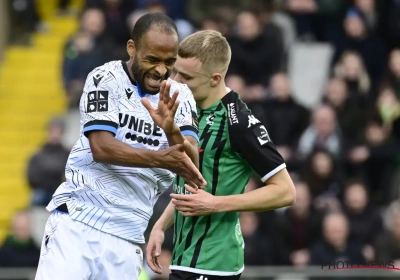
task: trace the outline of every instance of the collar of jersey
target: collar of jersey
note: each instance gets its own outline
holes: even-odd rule
[[[209,107],[205,109],[202,109],[198,107],[199,110],[203,112],[207,112],[214,111],[217,107],[221,101],[222,100],[219,100],[217,101]]]
[[[148,93],[143,93],[140,87],[139,83],[132,79],[129,73],[128,66],[127,68],[127,64],[126,62],[122,62],[122,66],[124,71],[128,77],[130,81],[133,85],[137,87],[138,93],[141,98],[145,96]],[[153,95],[155,94],[150,94],[150,93],[148,94]]]

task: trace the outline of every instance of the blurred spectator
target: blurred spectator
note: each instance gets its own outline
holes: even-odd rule
[[[70,108],[78,107],[83,88],[87,75],[95,68],[111,60],[112,54],[113,43],[105,32],[105,22],[104,15],[100,9],[88,9],[83,14],[81,20],[81,26],[80,31],[73,35],[71,39],[66,44],[64,49],[63,72],[63,80],[69,103]]]
[[[30,186],[33,190],[32,205],[37,206],[47,206],[51,199],[53,194],[57,188],[64,180],[64,175],[66,163],[69,155],[69,150],[65,149],[61,144],[64,131],[64,122],[59,119],[54,119],[48,124],[47,131],[47,138],[46,142],[38,152],[32,156],[28,164],[27,176]]]
[[[297,199],[295,204],[289,208],[286,208],[284,213],[277,220],[277,230],[279,233],[278,239],[279,264],[284,265],[305,266],[309,264],[310,260],[310,254],[309,249],[314,241],[320,238],[321,234],[321,229],[322,215],[319,211],[315,209],[312,203],[312,198],[307,184],[303,182],[299,182],[295,183]]]
[[[240,214],[240,225],[245,246],[244,249],[244,255],[245,265],[271,265],[275,264],[275,257],[274,252],[277,251],[272,248],[273,243],[269,238],[269,236],[261,235],[258,230],[259,226],[259,221],[256,213],[252,212],[244,212]]]
[[[365,185],[360,181],[354,180],[348,182],[344,192],[344,212],[349,220],[350,228],[350,239],[359,242],[363,247],[363,255],[366,260],[371,261],[375,260],[375,254],[372,246],[374,243],[376,237],[383,229],[383,222],[379,211],[369,200],[368,194]]]
[[[324,105],[318,107],[313,111],[311,123],[301,136],[298,145],[298,156],[303,160],[310,156],[314,149],[324,149],[328,151],[336,158],[341,157],[343,143],[342,134],[336,120],[335,113],[331,107]]]
[[[380,117],[387,128],[390,129],[392,128],[393,124],[400,116],[400,103],[399,99],[392,88],[384,88],[380,91],[376,105],[377,109]]]
[[[283,53],[283,42],[280,32],[266,32],[257,14],[251,11],[242,11],[237,18],[237,33],[230,41],[232,52],[232,57],[228,72],[227,83],[228,86],[241,94],[242,99],[250,105],[253,103],[266,99],[266,88],[272,75],[280,71],[282,65]],[[270,27],[277,29],[276,27]]]
[[[368,183],[368,187],[371,192],[371,198],[373,202],[381,205],[389,202],[391,193],[392,180],[395,170],[395,161],[400,153],[399,145],[390,135],[388,131],[380,120],[372,120],[367,125],[365,133],[365,145],[352,148],[349,152],[349,160],[351,165],[354,170],[354,174],[363,179]]]
[[[371,83],[367,72],[364,66],[362,58],[357,52],[351,51],[347,51],[342,54],[339,62],[335,65],[334,69],[334,73],[335,77],[339,78],[344,80],[346,84],[350,99],[355,101],[359,107],[365,109],[368,104],[369,96],[371,92]]]
[[[379,17],[376,2],[376,0],[355,0],[354,3],[355,8],[356,8],[361,12],[364,17],[366,26],[371,33],[375,33],[378,27]]]
[[[340,127],[346,140],[353,142],[351,143],[359,142],[362,138],[364,127],[364,121],[363,112],[360,108],[355,100],[350,98],[346,83],[342,79],[333,77],[328,82],[326,86],[325,93],[322,99],[323,103],[332,107],[336,114],[337,119]]]
[[[344,22],[344,27],[345,33],[340,40],[338,40],[334,43],[336,50],[334,61],[340,58],[344,52],[350,50],[358,52],[361,56],[365,64],[365,66],[374,86],[376,85],[382,77],[383,72],[385,68],[385,63],[387,56],[386,49],[382,40],[370,32],[369,31],[366,25],[365,19],[363,15],[358,9],[353,8],[348,10]]]
[[[331,213],[326,216],[323,221],[323,239],[315,242],[315,243],[311,251],[311,265],[324,265],[331,264],[338,261],[348,261],[355,264],[362,264],[366,262],[362,254],[362,247],[358,243],[349,241],[349,226],[347,218],[341,213]]]
[[[144,6],[145,10],[149,13],[161,13],[166,14],[170,16],[171,9],[170,11],[165,4],[169,3],[171,4],[171,1],[163,0],[147,0],[145,5]],[[174,21],[177,27],[178,31],[179,40],[183,40],[186,37],[192,34],[195,30],[194,28],[190,22],[186,20],[181,18],[178,18],[174,20]],[[176,1],[177,2],[180,0]]]
[[[303,179],[309,187],[312,197],[315,198],[320,195],[333,196],[339,195],[341,188],[341,182],[338,169],[337,162],[335,162],[334,157],[327,151],[322,149],[315,149],[304,165],[303,175]]]
[[[11,228],[11,232],[6,239],[4,243],[0,248],[0,267],[37,267],[39,261],[40,253],[40,248],[37,247],[33,241],[31,235],[31,226],[30,215],[28,211],[19,211],[14,214],[12,221]]]
[[[129,14],[136,8],[135,1],[129,0],[87,0],[85,9],[98,9],[102,11],[104,15],[105,25],[105,33],[109,35],[118,47],[118,49],[123,48],[123,50],[118,52],[116,59],[122,59],[120,52],[124,52],[125,56],[122,57],[127,59],[126,54],[126,44],[130,36],[131,29],[129,31],[126,21]]]
[[[380,261],[395,261],[395,267],[400,267],[400,206],[399,201],[395,201],[389,208],[389,225],[388,229],[377,238],[375,245],[376,259]]]
[[[391,51],[389,56],[388,67],[383,83],[385,87],[389,87],[393,88],[398,99],[399,97],[400,99],[400,49],[396,48]]]
[[[302,39],[324,41],[333,41],[338,38],[340,30],[340,22],[343,10],[346,6],[346,1],[342,0],[331,1],[327,0],[288,0],[286,7],[289,13],[294,19],[296,23],[298,36]]]
[[[307,127],[309,123],[309,111],[292,98],[292,91],[289,79],[287,75],[283,73],[279,73],[272,77],[270,85],[271,97],[262,108],[262,112],[254,112],[254,108],[252,108],[253,113],[257,116],[265,112],[265,123],[275,145],[280,153],[287,162],[291,160],[297,141],[301,134]]]
[[[43,32],[48,30],[47,24],[43,22],[39,14],[38,10],[37,5],[34,0],[10,0],[12,16],[11,15],[12,23],[11,42],[19,44],[31,44],[30,35],[35,32]]]

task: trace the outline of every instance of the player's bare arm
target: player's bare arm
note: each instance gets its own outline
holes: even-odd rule
[[[156,273],[161,274],[162,268],[158,260],[161,253],[161,248],[164,241],[165,231],[173,225],[174,221],[174,205],[170,202],[166,208],[163,213],[153,227],[148,242],[146,249],[146,259],[147,263],[152,270],[152,271]]]
[[[113,134],[107,131],[91,131],[88,136],[93,157],[96,162],[132,167],[151,168],[151,167],[167,169],[183,177],[190,185],[199,186],[205,186],[205,181],[201,174],[191,160],[186,154],[184,148],[184,144],[178,144],[161,151],[153,151],[134,148],[116,139]]]
[[[286,169],[283,169],[276,174],[268,179],[265,186],[249,192],[237,195],[221,196],[215,196],[202,190],[196,190],[187,185],[184,187],[193,194],[190,195],[171,194],[173,206],[184,216],[201,216],[224,212],[243,212],[250,211],[255,212],[272,210],[291,205],[295,202],[295,188],[291,179]]]
[[[163,81],[160,88],[159,101],[157,109],[153,108],[150,102],[147,98],[142,98],[142,103],[149,112],[153,120],[158,126],[164,130],[170,146],[178,144],[184,144],[185,139],[186,140],[190,141],[184,145],[185,151],[195,164],[198,168],[198,162],[199,158],[198,153],[198,142],[194,137],[190,136],[183,136],[179,127],[174,122],[175,115],[180,103],[177,99],[179,92],[177,89],[170,98],[171,84],[166,81]]]

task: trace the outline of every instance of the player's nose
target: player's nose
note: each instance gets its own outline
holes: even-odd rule
[[[162,64],[157,65],[157,68],[156,66],[155,70],[160,77],[164,77],[166,74],[168,70],[165,65],[161,63]]]

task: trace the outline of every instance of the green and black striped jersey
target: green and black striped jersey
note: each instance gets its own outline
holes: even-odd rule
[[[204,110],[198,109],[198,114],[200,147],[200,170],[207,182],[206,191],[218,196],[242,194],[254,170],[264,181],[286,167],[283,159],[274,146],[264,125],[257,119],[240,99],[236,92],[230,90],[228,94],[209,108]],[[170,270],[179,270],[208,275],[218,275],[223,276],[236,275],[242,272],[244,268],[244,244],[241,232],[238,212],[219,213],[207,216],[193,217],[183,217],[175,210],[174,225],[174,248]],[[185,193],[183,178],[177,177],[174,189],[174,193]]]

